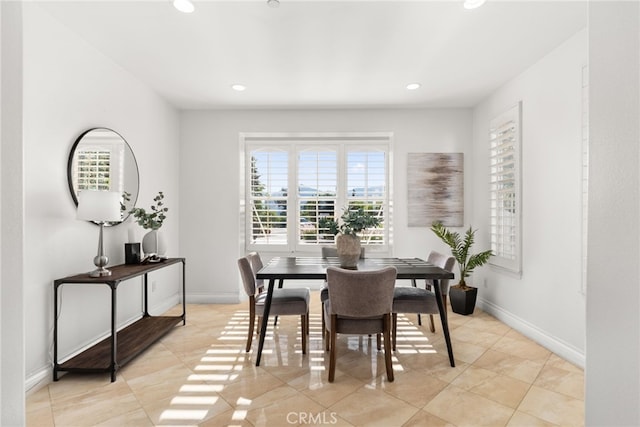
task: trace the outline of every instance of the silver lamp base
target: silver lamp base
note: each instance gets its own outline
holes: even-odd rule
[[[101,267],[89,273],[90,278],[91,277],[100,277],[109,276],[113,273],[111,271],[103,267]]]
[[[104,267],[109,263],[109,258],[104,254],[103,235],[104,222],[100,222],[100,227],[98,247],[98,252],[93,261],[97,269],[89,273],[89,277],[100,277],[109,276],[113,273]]]

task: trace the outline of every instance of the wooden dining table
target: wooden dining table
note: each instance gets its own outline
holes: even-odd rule
[[[264,344],[273,292],[277,281],[279,288],[283,286],[284,280],[326,280],[326,269],[330,266],[339,267],[339,258],[307,257],[275,257],[256,273],[256,279],[268,280],[267,294],[265,303],[260,332],[258,351],[256,359],[256,366],[260,365],[261,357]],[[358,261],[357,270],[364,271],[373,271],[389,266],[394,266],[397,270],[397,279],[407,279],[411,280],[424,279],[432,280],[433,285],[451,366],[455,366],[446,313],[440,289],[440,280],[454,278],[454,274],[418,258],[363,258]]]

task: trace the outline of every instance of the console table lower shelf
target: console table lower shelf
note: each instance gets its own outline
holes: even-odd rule
[[[117,359],[115,368],[111,363],[111,337],[106,338],[100,342],[79,354],[59,365],[55,371],[96,373],[111,372],[118,369],[133,359],[169,332],[177,325],[183,322],[182,316],[147,316],[117,332]]]

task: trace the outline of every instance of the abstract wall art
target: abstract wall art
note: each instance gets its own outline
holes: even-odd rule
[[[464,185],[464,163],[463,153],[408,153],[408,227],[420,227],[431,226],[433,221],[440,221],[446,226],[452,227],[463,226],[464,216],[464,199],[463,195]]]

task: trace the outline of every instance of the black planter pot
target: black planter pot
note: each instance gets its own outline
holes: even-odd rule
[[[475,306],[477,295],[477,288],[473,287],[468,287],[466,291],[457,286],[451,286],[449,292],[449,297],[453,313],[454,312],[463,315],[469,315],[473,313]]]

